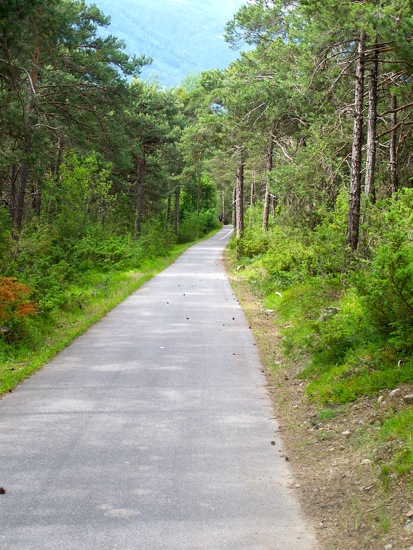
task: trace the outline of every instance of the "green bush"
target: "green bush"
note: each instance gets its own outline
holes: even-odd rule
[[[371,237],[372,244],[370,252],[370,257],[356,276],[355,281],[371,319],[380,333],[388,339],[390,343],[400,350],[409,351],[413,350],[413,195],[413,189],[406,189],[399,193],[396,200],[390,200],[378,205],[375,214],[381,213],[380,218]],[[388,208],[383,214],[383,206]]]
[[[376,341],[374,328],[369,321],[360,298],[354,290],[349,289],[340,301],[335,302],[333,306],[328,306],[323,309],[313,327],[316,336],[312,350],[314,368],[322,368],[338,364],[345,360],[347,353],[364,348],[367,344]]]
[[[90,222],[94,223],[98,222],[103,227],[112,216],[115,206],[115,198],[111,191],[110,170],[112,165],[103,163],[98,154],[93,153],[86,157],[82,157],[73,152],[69,152],[64,155],[63,161],[60,167],[58,184],[53,178],[45,182],[43,193],[43,216],[48,222],[58,226],[60,235],[73,238],[74,236],[81,237],[87,232]]]
[[[365,302],[371,317],[376,324],[378,329],[384,334],[389,336],[390,340],[396,347],[408,350],[413,350],[413,243],[404,242],[398,243],[394,242],[380,246],[375,257],[372,261],[368,272],[364,274],[363,289]]]
[[[347,193],[341,193],[337,199],[334,210],[329,210],[324,207],[320,207],[319,212],[321,220],[320,224],[308,236],[314,251],[314,261],[312,267],[316,274],[323,276],[333,274],[341,274],[346,272],[349,254],[349,249],[346,236],[347,224],[347,220],[348,198]]]
[[[267,306],[275,309],[281,321],[285,323],[282,344],[285,352],[292,355],[304,357],[310,355],[316,350],[320,336],[320,324],[325,320],[332,320],[338,303],[343,294],[342,284],[334,278],[311,278],[304,283],[295,285],[281,293],[274,293],[266,301]]]
[[[82,272],[91,269],[101,268],[102,270],[106,270],[115,268],[122,268],[131,264],[133,259],[142,255],[139,245],[129,236],[120,236],[112,234],[97,234],[90,233],[85,236],[74,243],[72,248],[71,257],[72,264],[76,266],[78,270]]]
[[[155,219],[145,221],[142,225],[142,232],[140,237],[137,241],[141,250],[140,254],[147,258],[159,257],[167,255],[170,248],[175,242],[175,237],[172,232],[166,229]]]
[[[178,230],[177,239],[180,244],[194,241],[218,227],[218,222],[215,211],[211,210],[200,212],[199,216],[195,213],[186,216],[181,222]]]
[[[252,258],[260,255],[265,253],[268,249],[269,245],[269,238],[268,234],[256,229],[255,227],[245,229],[244,233],[237,243],[238,253],[240,257]]]
[[[310,246],[307,246],[302,242],[292,236],[284,236],[283,238],[277,239],[271,238],[269,250],[262,259],[262,262],[272,280],[276,282],[280,288],[287,288],[294,283],[298,282],[302,282],[312,274],[314,270],[314,252]]]

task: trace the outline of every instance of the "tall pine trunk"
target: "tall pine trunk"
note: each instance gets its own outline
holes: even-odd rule
[[[29,163],[28,158],[30,154],[31,150],[30,142],[30,138],[27,138],[26,143],[24,147],[23,153],[25,158],[23,162],[20,167],[20,176],[18,185],[17,189],[16,202],[14,210],[14,218],[13,220],[14,230],[18,232],[20,231],[22,226],[24,215],[25,200],[26,194],[27,185],[29,177]]]
[[[174,195],[174,206],[173,225],[173,229],[175,234],[177,234],[179,227],[179,223],[180,201],[180,186],[178,185],[175,190]]]
[[[200,213],[201,195],[201,176],[202,175],[198,174],[197,179],[197,208],[196,213],[197,211],[197,217],[199,218]]]
[[[236,228],[237,218],[237,187],[235,186],[233,190],[232,205],[232,224],[234,228]]]
[[[252,208],[254,206],[255,202],[255,183],[254,179],[252,179],[250,189],[250,208]]]
[[[143,207],[143,189],[145,173],[146,164],[145,157],[143,156],[137,160],[136,167],[136,192],[135,215],[135,238],[138,238],[141,234],[142,227]]]
[[[40,186],[38,182],[35,182],[32,187],[32,207],[34,211],[37,218],[39,219],[41,214],[41,190]]]
[[[20,176],[17,190],[16,201],[13,214],[13,221],[14,231],[18,233],[21,229],[24,217],[26,191],[29,179],[29,168],[30,156],[32,152],[32,144],[34,127],[33,120],[35,109],[36,92],[38,76],[39,52],[35,47],[32,63],[32,69],[28,84],[28,98],[26,110],[26,115],[23,146],[23,161],[20,167]]]
[[[377,103],[378,97],[377,92],[379,61],[379,49],[377,45],[377,37],[372,52],[372,56],[369,81],[369,103],[367,127],[366,163],[366,170],[364,192],[366,196],[370,196],[374,202],[375,194],[374,180],[375,174],[375,168],[377,145],[376,135],[377,121]]]
[[[20,173],[17,188],[15,204],[13,210],[13,222],[14,230],[18,233],[21,229],[24,217],[26,193],[29,177],[29,161],[32,150],[32,134],[33,130],[32,123],[33,112],[35,107],[34,94],[31,95],[27,109],[28,112],[26,122],[23,151],[23,161],[20,166]]]
[[[63,158],[64,150],[64,135],[60,135],[58,139],[57,148],[56,160],[54,168],[54,178],[56,182],[59,180],[60,170]]]
[[[201,207],[201,197],[202,175],[202,152],[200,152],[199,155],[198,160],[197,181],[197,217],[199,218]]]
[[[237,239],[241,238],[244,231],[244,168],[245,164],[242,158],[240,158],[238,167],[236,175],[236,235]]]
[[[270,190],[270,173],[273,168],[273,156],[274,146],[271,133],[270,137],[270,141],[267,153],[266,168],[266,180],[264,200],[263,219],[263,224],[262,226],[264,232],[268,231],[269,224],[270,206],[271,199]]]
[[[391,124],[392,130],[390,136],[390,167],[391,189],[391,194],[397,192],[399,186],[398,177],[398,170],[397,147],[397,127],[398,123],[397,110],[397,99],[395,95],[391,95]]]
[[[354,252],[357,249],[359,236],[361,178],[362,149],[363,133],[363,115],[364,69],[364,61],[366,37],[363,29],[359,37],[358,52],[356,68],[356,79],[354,109],[354,121],[352,151],[351,168],[350,191],[348,221],[347,236],[349,245]]]
[[[169,225],[170,216],[171,212],[171,196],[168,196],[167,199],[166,209],[165,216],[165,228],[167,229]]]

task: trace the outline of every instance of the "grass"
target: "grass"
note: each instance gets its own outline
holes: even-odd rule
[[[94,270],[87,272],[74,284],[66,292],[65,306],[47,316],[27,322],[26,332],[29,338],[8,344],[4,342],[0,343],[0,395],[14,389],[18,383],[29,377],[51,359],[74,339],[80,335],[112,309],[154,276],[176,260],[191,244],[175,245],[167,256],[146,260],[142,265],[139,271],[117,271],[105,272]]]
[[[389,479],[393,477],[397,478],[404,477],[409,479],[411,489],[413,489],[413,435],[412,431],[413,419],[413,409],[406,409],[400,411],[384,422],[377,434],[377,442],[382,445],[390,445],[392,449],[389,461],[381,467],[381,476],[384,482],[389,483]]]
[[[286,355],[295,361],[300,360],[302,367],[298,376],[307,379],[307,395],[320,409],[318,417],[321,422],[328,422],[343,411],[344,406],[366,397],[377,399],[379,393],[413,381],[413,357],[399,355],[396,349],[381,339],[375,332],[355,291],[351,288],[343,289],[336,281],[316,280],[293,286],[283,293],[271,293],[265,297],[265,306],[273,308],[281,323],[280,329],[283,335],[283,348]],[[384,488],[392,486],[397,480],[405,479],[413,489],[413,410],[403,408],[392,412],[391,418],[384,418],[373,442],[367,434],[359,436],[358,446],[367,450],[374,446],[390,446],[389,456],[381,467],[380,478]],[[382,531],[386,532],[388,520],[384,517],[381,523]]]
[[[320,403],[349,403],[363,396],[378,395],[380,391],[387,388],[391,389],[401,384],[410,382],[413,378],[413,360],[407,361],[399,367],[397,361],[389,361],[383,350],[378,350],[374,361],[369,355],[354,353],[341,365],[329,366],[324,372],[320,372],[313,376],[307,387],[308,395]]]
[[[307,395],[313,406],[318,409],[317,422],[327,423],[335,421],[337,416],[347,415],[352,403],[368,398],[374,403],[380,393],[413,381],[413,358],[405,354],[401,356],[397,349],[380,335],[369,318],[364,305],[355,288],[335,276],[311,277],[283,288],[274,283],[268,273],[263,270],[263,255],[246,260],[239,261],[244,267],[236,274],[263,303],[265,308],[273,310],[275,330],[281,335],[280,341],[285,362],[293,364],[298,378],[307,380]],[[378,411],[379,425],[360,430],[351,440],[353,447],[372,457],[373,463],[384,490],[388,490],[401,480],[413,487],[413,410],[401,407],[397,410],[388,409],[385,413]],[[390,454],[382,461],[375,461],[375,449],[388,446]],[[381,531],[386,534],[389,524],[388,518],[384,513],[379,522]],[[323,432],[316,435],[325,439],[329,437]]]

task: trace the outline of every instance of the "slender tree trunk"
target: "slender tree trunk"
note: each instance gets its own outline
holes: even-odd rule
[[[17,188],[16,199],[14,210],[14,217],[13,222],[14,230],[17,234],[21,229],[24,217],[26,191],[29,179],[29,160],[32,149],[32,131],[33,133],[32,122],[33,113],[35,106],[34,93],[30,91],[30,99],[27,108],[27,114],[23,152],[23,161],[20,167],[20,175]]]
[[[165,219],[165,227],[168,228],[171,211],[171,198],[169,195],[167,198],[166,210]]]
[[[143,209],[143,187],[144,183],[145,171],[146,164],[144,155],[137,160],[136,169],[136,194],[135,217],[135,238],[139,238],[141,234],[142,225]]]
[[[178,231],[179,225],[180,197],[180,186],[178,185],[174,193],[174,211],[173,224],[173,228],[175,235]]]
[[[17,200],[17,182],[19,175],[19,171],[20,167],[14,165],[9,171],[9,195],[7,205],[8,211],[11,219],[14,220],[15,218],[15,212]]]
[[[395,95],[391,95],[391,121],[392,131],[390,135],[390,165],[391,187],[391,194],[396,193],[399,187],[398,176],[397,142],[397,134],[398,136],[397,127],[398,122],[397,111],[397,99]]]
[[[60,172],[60,168],[62,163],[64,150],[64,136],[60,135],[58,140],[57,149],[56,161],[54,169],[54,177],[55,181],[58,181]]]
[[[28,100],[26,114],[25,130],[23,150],[23,161],[20,168],[20,177],[17,192],[13,223],[14,231],[18,233],[21,229],[24,216],[24,211],[27,185],[29,180],[29,160],[32,149],[33,123],[33,119],[35,108],[35,100],[38,75],[39,52],[36,47],[34,53],[32,63],[32,69],[28,84]]]
[[[233,190],[232,210],[232,224],[234,228],[236,228],[237,218],[237,187],[235,186]]]
[[[375,172],[375,166],[377,146],[376,134],[377,120],[377,90],[379,63],[379,51],[376,38],[374,47],[372,53],[372,58],[370,72],[369,95],[369,103],[367,127],[366,165],[366,170],[364,192],[366,196],[370,196],[374,202],[375,194],[374,182]]]
[[[201,192],[201,178],[200,174],[198,174],[197,179],[197,216],[198,218],[200,214],[200,210]]]
[[[24,215],[24,211],[26,191],[28,180],[29,174],[29,170],[28,157],[31,151],[30,145],[28,140],[24,148],[24,153],[25,159],[22,164],[20,168],[20,177],[18,186],[17,191],[16,199],[16,203],[14,211],[14,228],[18,233],[21,229]]]
[[[236,178],[237,183],[236,184],[236,233],[237,239],[241,238],[244,231],[244,172],[244,168],[245,164],[241,157],[237,171]]]
[[[41,212],[41,192],[39,184],[37,182],[33,184],[32,191],[32,207],[34,211],[37,218],[40,218]]]
[[[202,175],[202,152],[200,152],[199,155],[198,163],[197,184],[197,216],[198,218],[200,214],[201,204],[201,195]]]
[[[271,199],[270,192],[270,173],[273,168],[273,156],[274,144],[272,140],[272,133],[270,136],[270,141],[267,153],[266,172],[266,180],[264,200],[263,219],[263,223],[262,227],[264,232],[268,231],[269,224],[270,206]]]
[[[276,196],[272,195],[271,198],[271,210],[274,221],[276,217],[276,210],[278,203],[278,199]]]
[[[361,178],[362,145],[363,135],[363,104],[364,82],[364,63],[365,45],[366,39],[364,30],[362,30],[359,37],[358,54],[356,70],[355,100],[354,111],[354,121],[352,150],[351,169],[350,192],[347,236],[348,242],[353,252],[357,249],[359,237],[360,204]]]

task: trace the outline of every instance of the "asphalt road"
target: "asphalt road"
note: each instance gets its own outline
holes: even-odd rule
[[[228,282],[220,259],[230,231],[226,226],[217,235],[189,249],[181,258],[134,294],[55,358],[49,365],[0,401],[0,484],[7,492],[0,496],[0,547],[5,550],[312,550],[317,547],[312,529],[304,520],[295,496],[292,479],[282,449],[258,356],[248,324]]]

